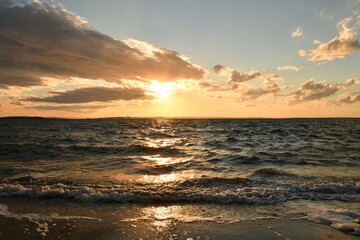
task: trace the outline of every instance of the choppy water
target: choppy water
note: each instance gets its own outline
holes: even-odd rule
[[[360,119],[291,119],[269,120],[264,119],[232,120],[167,120],[145,119],[90,119],[82,120],[27,118],[2,118],[0,122],[0,197],[19,196],[67,198],[85,201],[138,202],[197,202],[270,204],[298,199],[329,199],[347,201],[360,201]]]
[[[356,223],[360,217],[359,211],[360,193],[360,119],[255,119],[209,120],[129,119],[83,119],[1,118],[0,126],[0,199],[19,198],[42,199],[46,198],[74,200],[78,202],[90,202],[176,204],[190,203],[203,204],[228,204],[297,206],[297,213],[305,215],[312,221],[317,221],[319,215],[328,217],[320,221],[331,222],[337,229],[348,228],[355,234],[360,235],[360,225]],[[327,200],[332,201],[332,206],[322,205]],[[8,211],[4,208],[0,215],[7,216]]]

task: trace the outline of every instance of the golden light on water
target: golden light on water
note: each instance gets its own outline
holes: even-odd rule
[[[147,141],[147,146],[153,148],[161,148],[171,146],[175,144],[175,143],[179,141],[179,139],[172,139],[168,138],[164,139],[152,139],[148,138]]]
[[[157,165],[164,165],[171,164],[179,162],[180,161],[173,160],[173,158],[169,157],[162,157],[159,155],[154,155],[150,156],[144,156],[143,158],[154,162]]]
[[[182,171],[176,172],[180,164],[185,164],[193,159],[190,157],[175,157],[171,155],[164,154],[166,155],[159,154],[164,148],[175,146],[183,140],[179,138],[168,137],[152,139],[154,138],[146,137],[144,145],[150,148],[148,154],[140,156],[133,156],[136,158],[140,158],[142,163],[136,167],[140,169],[146,169],[147,174],[145,174],[139,177],[135,177],[127,174],[123,172],[115,174],[112,178],[118,181],[124,181],[122,180],[130,181],[146,183],[163,183],[172,182],[183,181],[194,178],[197,174],[193,171]],[[155,128],[151,130],[154,135],[166,136],[166,128]],[[126,168],[122,169],[126,171]]]
[[[172,206],[156,206],[152,207],[144,208],[143,213],[146,216],[155,220],[152,221],[152,225],[154,225],[158,231],[163,232],[167,231],[169,227],[173,224],[175,219],[182,218],[182,210],[181,206],[174,205]]]
[[[149,183],[155,183],[170,182],[179,181],[193,178],[193,175],[189,174],[181,173],[172,173],[170,174],[152,175],[146,175],[141,178],[141,181]]]

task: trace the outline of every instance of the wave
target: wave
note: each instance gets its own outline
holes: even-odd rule
[[[204,178],[190,179],[183,181],[178,181],[158,183],[140,183],[124,182],[112,185],[83,184],[69,181],[64,181],[53,179],[47,179],[28,177],[12,179],[0,181],[0,197],[63,198],[86,202],[114,202],[125,203],[129,202],[140,203],[174,203],[185,202],[218,203],[224,204],[233,203],[262,204],[272,204],[300,199],[325,200],[360,201],[360,183],[355,181],[350,180],[345,182],[318,182],[314,181],[292,182],[268,181],[245,178]]]
[[[265,168],[260,168],[253,171],[251,175],[254,176],[271,177],[296,177],[296,175],[292,174],[286,172],[276,168],[267,167]]]

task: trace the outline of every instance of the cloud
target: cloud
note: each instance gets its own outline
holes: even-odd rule
[[[322,9],[321,11],[320,9],[319,15],[320,17],[325,18],[331,20],[333,19],[333,16],[327,13],[326,10],[327,9]]]
[[[316,48],[308,51],[302,50],[298,51],[300,56],[309,56],[308,61],[321,63],[325,63],[334,59],[337,58],[343,59],[344,57],[352,52],[360,49],[360,40],[356,38],[357,33],[355,27],[351,28],[348,27],[350,21],[352,21],[352,17],[344,19],[338,23],[339,32],[339,36],[336,37],[326,43],[322,43]],[[317,43],[321,43],[318,40]]]
[[[309,80],[300,85],[299,90],[295,92],[289,94],[287,95],[292,97],[292,98],[290,102],[291,104],[295,104],[307,101],[319,100],[326,97],[333,95],[339,90],[342,89],[346,89],[355,85],[356,83],[360,83],[360,79],[353,78],[349,79],[343,83],[327,83],[326,81],[320,82],[315,82],[315,78],[313,78]]]
[[[38,86],[43,84],[42,77],[60,77],[64,78],[77,77],[91,79],[102,79],[109,82],[119,82],[123,79],[150,79],[162,81],[174,81],[184,79],[198,80],[203,78],[206,72],[203,68],[192,63],[184,56],[179,53],[162,47],[158,47],[148,43],[134,40],[122,41],[101,33],[93,29],[80,17],[58,5],[51,5],[37,1],[27,3],[23,1],[7,0],[0,3],[0,86]]]
[[[35,86],[41,86],[45,85],[41,79],[35,75],[36,76],[27,75],[23,73],[17,72],[16,71],[12,72],[0,68],[0,88],[7,89],[9,85],[10,86],[26,87]]]
[[[239,83],[247,81],[249,81],[256,78],[263,77],[264,75],[264,74],[258,71],[255,71],[253,70],[248,73],[241,73],[235,70],[232,70],[231,73],[230,78],[228,82],[231,83]]]
[[[233,84],[240,83],[265,76],[266,75],[258,71],[252,70],[248,73],[247,72],[241,73],[240,72],[228,67],[226,67],[222,65],[215,65],[213,68],[214,72],[218,74],[224,74],[225,72],[228,74],[229,74],[228,84]]]
[[[215,65],[213,68],[213,69],[216,74],[221,74],[228,69],[227,68],[227,67],[220,65]]]
[[[239,83],[262,77],[263,77],[265,76],[266,75],[258,71],[253,70],[248,73],[241,73],[235,70],[232,70],[231,73],[230,77],[228,81],[228,83]]]
[[[213,92],[218,91],[229,91],[234,89],[223,85],[216,85],[206,82],[199,82],[198,85],[202,88],[207,89],[205,90],[210,92],[213,91]]]
[[[303,32],[302,27],[301,29],[299,25],[296,30],[293,32],[292,32],[291,36],[294,37],[299,37],[303,35]]]
[[[51,96],[43,97],[31,97],[21,100],[26,101],[38,102],[59,103],[69,104],[72,103],[79,103],[102,102],[107,102],[119,100],[150,100],[154,98],[146,94],[144,90],[140,88],[117,88],[95,87],[90,87],[88,88],[82,88],[68,91],[64,92],[50,92]]]
[[[30,109],[45,110],[53,110],[60,111],[79,112],[91,112],[95,111],[99,109],[108,108],[106,107],[111,107],[111,105],[90,106],[76,105],[59,105],[61,106],[55,105],[57,106],[40,106],[26,107]]]
[[[280,66],[276,69],[280,71],[285,70],[292,70],[298,72],[301,68],[302,70],[303,66],[299,67],[293,66],[289,66],[290,65],[286,66]]]
[[[274,74],[267,76],[264,80],[264,87],[260,88],[255,88],[244,91],[239,99],[239,101],[245,101],[254,100],[260,97],[265,95],[272,94],[275,96],[280,90],[278,83],[281,80],[283,80],[283,77],[279,75]]]
[[[344,104],[342,103],[351,104],[356,102],[360,102],[360,92],[348,92],[350,93],[346,93],[339,97],[336,101],[337,104]]]

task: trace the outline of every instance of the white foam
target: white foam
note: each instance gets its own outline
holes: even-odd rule
[[[112,186],[80,185],[70,185],[59,183],[52,185],[10,184],[8,183],[0,184],[0,197],[39,197],[64,198],[76,200],[84,202],[97,202],[101,201],[110,202],[183,202],[202,202],[206,203],[210,202],[227,204],[232,203],[271,204],[283,202],[296,199],[345,200],[356,201],[360,200],[358,193],[360,190],[360,183],[349,182],[345,184],[343,183],[317,183],[309,182],[301,184],[282,182],[281,181],[257,185],[227,184],[220,184],[209,181],[204,185],[195,185],[182,185],[182,183],[160,184],[116,185]]]
[[[338,230],[345,232],[351,233],[355,235],[360,235],[360,224],[357,222],[360,217],[360,213],[342,208],[337,207],[328,205],[321,204],[317,204],[310,202],[306,202],[296,203],[297,202],[289,204],[303,212],[307,214],[304,218],[317,223],[328,224],[332,227]]]

